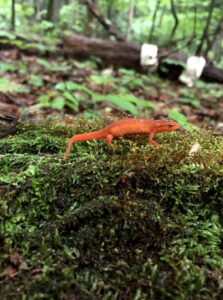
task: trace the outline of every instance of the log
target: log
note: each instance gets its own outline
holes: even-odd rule
[[[78,35],[63,36],[62,51],[65,55],[74,57],[78,59],[85,59],[91,56],[96,56],[101,58],[101,67],[112,66],[115,68],[123,67],[124,68],[131,68],[142,72],[142,68],[140,64],[140,57],[141,45],[133,44],[127,42],[111,41],[107,41],[95,38],[89,38]],[[175,53],[165,49],[158,49],[158,73],[161,77],[165,77],[170,79],[177,80],[184,69],[184,66],[186,66],[187,56],[179,53]],[[200,79],[209,82],[223,83],[223,69],[218,68],[209,62],[205,66]]]
[[[63,42],[62,51],[65,55],[72,56],[79,59],[85,59],[91,56],[96,56],[102,58],[102,65],[105,66],[123,67],[136,69],[140,69],[140,46],[124,42],[108,41],[103,40],[94,38],[88,38],[83,36],[75,35],[63,36]]]

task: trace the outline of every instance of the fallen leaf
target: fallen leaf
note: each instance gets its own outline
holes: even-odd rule
[[[11,264],[9,264],[6,268],[4,272],[5,272],[6,276],[9,278],[13,278],[18,273],[16,268]]]

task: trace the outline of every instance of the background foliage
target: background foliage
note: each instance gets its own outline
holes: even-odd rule
[[[120,30],[121,34],[129,40],[142,43],[145,42],[155,43],[161,46],[176,48],[181,49],[191,54],[198,52],[209,56],[222,64],[222,41],[223,36],[222,32],[223,22],[223,2],[220,0],[202,0],[188,1],[182,0],[178,1],[174,0],[142,0],[138,1],[132,0],[93,0],[89,1],[83,0],[74,1],[70,0],[31,0],[0,0],[0,29],[5,30],[12,29],[24,34],[48,32],[47,36],[60,33],[69,30],[85,35],[109,38],[108,34],[87,9],[86,3],[92,3],[98,7],[100,13],[111,21]]]

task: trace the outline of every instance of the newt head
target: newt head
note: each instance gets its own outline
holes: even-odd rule
[[[178,123],[172,120],[157,120],[153,121],[155,122],[154,131],[156,132],[169,131],[173,131],[179,128],[180,127]]]

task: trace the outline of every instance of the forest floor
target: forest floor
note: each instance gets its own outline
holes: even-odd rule
[[[44,118],[50,115],[57,115],[64,119],[66,114],[73,115],[98,113],[104,119],[116,119],[130,116],[130,113],[137,112],[139,117],[148,117],[158,119],[172,116],[170,112],[176,108],[192,123],[204,127],[210,127],[220,134],[223,132],[223,86],[218,84],[207,84],[199,80],[192,89],[175,82],[161,79],[154,75],[139,74],[129,70],[124,70],[114,71],[110,69],[97,71],[97,64],[94,60],[81,63],[71,59],[65,60],[60,57],[57,59],[45,59],[34,56],[27,56],[16,50],[0,51],[0,73],[2,77],[0,80],[0,108],[1,114],[8,114],[16,116],[25,120],[35,120]],[[137,111],[128,102],[126,107],[119,104],[111,96],[122,93],[132,94],[138,99],[143,99],[152,105],[144,108],[143,104]],[[93,96],[88,93],[96,93],[105,97],[101,101],[94,101]],[[67,83],[75,82],[76,86],[70,88],[59,86],[61,82]],[[127,100],[120,98],[120,102]]]

